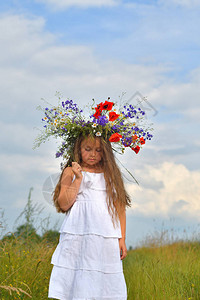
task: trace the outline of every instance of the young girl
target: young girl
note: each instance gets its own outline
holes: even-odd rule
[[[92,107],[93,112],[89,120],[83,116],[82,112],[72,100],[67,100],[56,107],[44,109],[45,116],[42,120],[45,124],[45,129],[35,141],[35,148],[52,136],[61,138],[63,142],[56,154],[56,157],[68,158],[54,192],[54,202],[58,212],[67,213],[60,230],[60,238],[59,243],[52,257],[53,267],[49,287],[49,297],[64,300],[127,300],[127,289],[123,271],[122,261],[127,255],[125,240],[126,234],[126,207],[131,205],[131,201],[125,190],[121,174],[113,154],[113,149],[122,154],[127,146],[137,154],[146,140],[151,140],[152,136],[149,132],[149,127],[144,128],[144,122],[140,127],[140,120],[143,120],[145,112],[140,108],[127,104],[113,110],[115,103],[108,101],[99,103],[96,107]]]
[[[76,141],[74,147],[74,157],[77,162],[72,162],[72,167],[67,164],[61,175],[54,194],[54,201],[58,211],[67,212],[60,233],[60,241],[53,255],[52,260],[53,268],[50,280],[49,289],[49,298],[72,300],[84,300],[88,299],[93,300],[123,300],[127,299],[127,289],[123,273],[122,260],[127,256],[127,251],[125,242],[126,230],[126,215],[125,210],[126,206],[130,206],[130,199],[126,193],[119,169],[116,164],[111,145],[109,141],[99,137],[86,137],[80,136]]]

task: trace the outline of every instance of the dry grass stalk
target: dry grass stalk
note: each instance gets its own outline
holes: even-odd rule
[[[12,294],[12,292],[17,292],[17,294],[23,293],[24,294],[31,298],[33,297],[28,293],[20,288],[18,288],[11,286],[4,286],[0,285],[0,288],[3,289],[8,290],[11,296]]]

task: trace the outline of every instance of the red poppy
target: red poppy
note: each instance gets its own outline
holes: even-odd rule
[[[116,112],[111,111],[113,112],[109,112],[109,121],[113,121],[117,119],[120,115],[115,113]]]
[[[140,147],[138,146],[131,148],[136,154],[140,151]]]
[[[99,103],[95,109],[97,110],[101,110],[102,111],[103,102],[102,102],[100,103]]]
[[[101,114],[101,110],[97,109],[96,110],[96,111],[94,115],[93,116],[97,119]]]
[[[105,101],[102,105],[102,110],[111,110],[113,106],[114,103],[113,102]]]
[[[140,140],[141,145],[145,144],[145,141],[143,137],[141,137]]]
[[[118,142],[121,140],[119,139],[123,137],[119,134],[117,133],[114,133],[114,135],[113,133],[109,139],[110,142]]]

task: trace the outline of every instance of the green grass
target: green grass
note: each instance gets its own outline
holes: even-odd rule
[[[127,285],[128,293],[128,300],[166,300],[200,299],[200,243],[196,242],[177,242],[170,245],[142,247],[137,249],[128,251],[128,255],[123,262],[124,273]],[[52,267],[50,263],[51,256],[55,248],[56,244],[47,244],[44,240],[39,242],[32,242],[29,240],[24,240],[16,238],[0,241],[0,300],[15,299],[31,299],[38,300],[47,299],[48,286],[50,273]]]
[[[128,299],[141,300],[155,300],[170,299],[168,300],[196,299],[200,299],[200,243],[196,242],[177,242],[173,244],[152,248],[148,247],[144,247],[134,250],[129,251],[124,263],[124,272],[127,284],[128,294]]]
[[[1,267],[0,282],[0,300],[7,299],[33,299],[38,300],[47,299],[48,285],[50,275],[51,271],[51,267],[50,260],[56,245],[49,245],[44,241],[37,243],[29,241],[24,242],[19,239],[14,239],[14,240],[2,242],[0,246],[0,263]],[[30,296],[26,295],[27,292]]]

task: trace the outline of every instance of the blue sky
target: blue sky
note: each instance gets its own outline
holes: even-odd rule
[[[156,218],[158,224],[169,221],[172,217],[178,221],[173,223],[174,229],[198,226],[200,215],[200,202],[199,117],[200,110],[199,101],[200,65],[199,61],[200,43],[199,38],[200,32],[200,4],[195,0],[137,1],[95,0],[79,1],[64,0],[60,1],[51,0],[23,1],[13,0],[0,3],[0,78],[2,115],[0,120],[1,128],[1,207],[5,212],[9,230],[26,203],[29,187],[34,186],[33,199],[45,206],[45,214],[51,214],[52,224],[63,217],[56,214],[53,207],[46,203],[41,192],[43,183],[47,177],[59,171],[60,160],[55,160],[56,143],[52,141],[36,150],[32,150],[33,141],[37,134],[35,127],[41,127],[41,114],[36,110],[36,106],[42,104],[40,98],[45,98],[52,103],[56,103],[55,92],[60,91],[65,98],[69,97],[81,105],[86,105],[93,97],[98,102],[110,97],[114,102],[124,92],[126,101],[137,91],[145,96],[158,113],[153,117],[153,111],[148,111],[148,117],[155,125],[154,139],[146,145],[137,156],[128,151],[122,159],[123,165],[128,166],[141,183],[139,187],[127,182],[127,188],[133,199],[133,207],[127,213],[128,244],[133,243],[154,228]]]
[[[112,57],[123,59],[130,63],[140,63],[146,60],[145,63],[153,64],[165,62],[175,69],[174,71],[182,73],[186,75],[189,70],[195,68],[198,57],[200,43],[198,37],[199,29],[198,24],[199,20],[199,10],[197,6],[183,7],[173,5],[165,6],[159,4],[155,1],[125,1],[115,6],[89,7],[71,6],[60,9],[50,5],[44,5],[45,1],[18,1],[6,1],[6,3],[1,3],[1,11],[8,13],[21,14],[30,18],[41,17],[45,19],[45,29],[58,36],[58,44],[93,45],[95,53],[101,57]],[[174,55],[176,51],[180,55]]]

